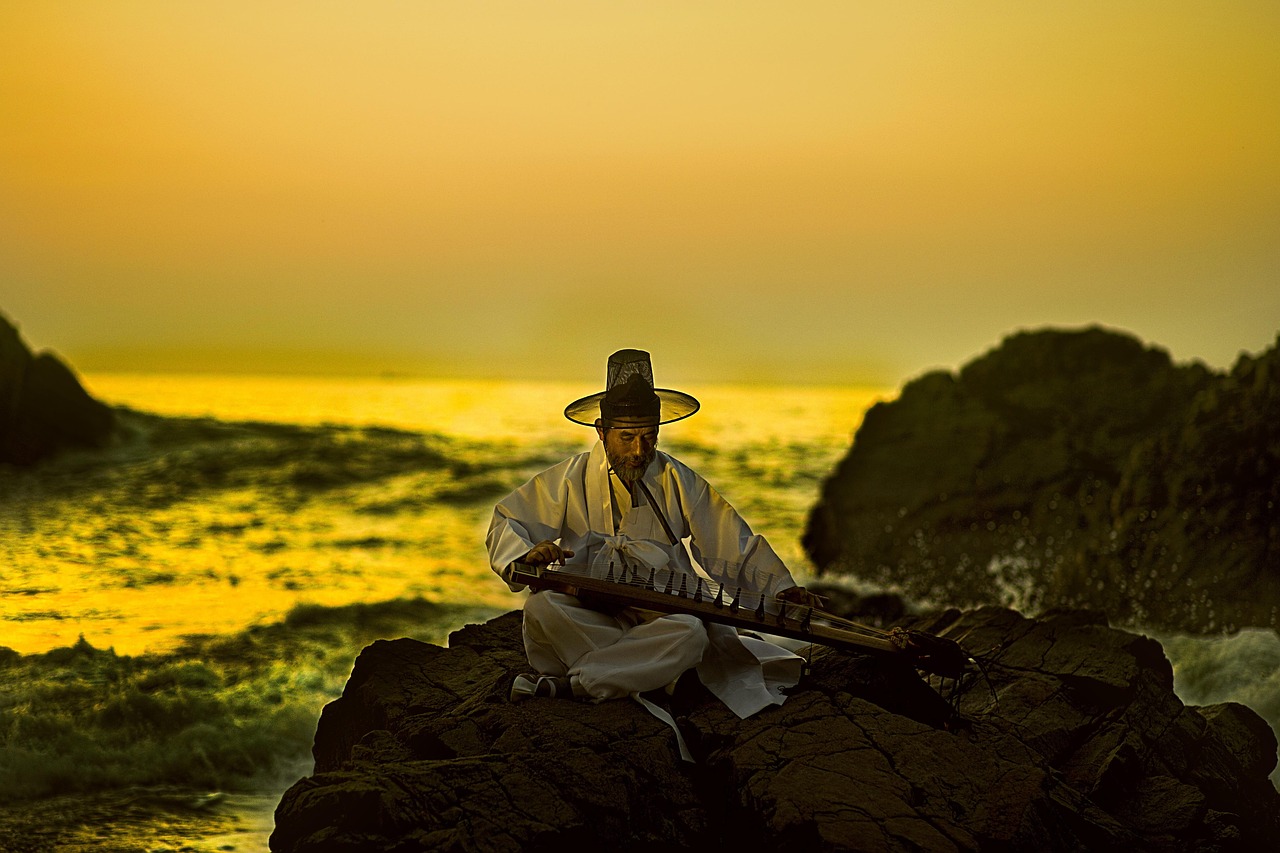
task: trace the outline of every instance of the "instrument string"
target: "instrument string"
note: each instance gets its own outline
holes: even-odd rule
[[[826,611],[814,610],[814,620],[830,627],[879,638],[887,638],[891,636],[889,632],[832,614]]]
[[[629,562],[625,555],[620,555],[621,570],[614,575],[614,565],[610,563],[608,575],[601,580],[623,586],[629,586],[728,608],[732,611],[745,610],[755,612],[762,622],[770,618],[790,618],[801,622],[806,609],[814,623],[870,637],[883,639],[891,636],[887,631],[863,624],[811,606],[782,601],[767,594],[777,579],[770,576],[763,592],[744,588],[740,585],[731,586],[699,575],[690,575],[669,570],[665,585],[659,582],[656,569]],[[681,575],[677,588],[676,575]]]

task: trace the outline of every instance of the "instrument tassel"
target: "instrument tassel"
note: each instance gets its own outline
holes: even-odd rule
[[[713,602],[714,607],[719,608],[723,608],[723,597],[724,587],[722,583],[718,588],[716,596]]]
[[[780,626],[785,626],[787,602],[784,600],[780,602],[780,608],[777,617],[777,624]]]
[[[674,583],[675,572],[671,571],[668,578],[664,591],[665,594],[671,594],[673,589]]]
[[[700,577],[696,579],[696,584],[694,594],[692,600],[696,603],[700,603],[703,601],[702,590],[702,580]]]
[[[613,561],[610,561],[607,574],[605,580],[610,583],[615,583],[614,566]]]
[[[765,599],[763,593],[759,600],[758,605],[755,611],[755,618],[759,621],[763,622],[765,618]]]
[[[736,613],[740,608],[741,586],[737,587],[737,588],[729,608],[730,612]]]
[[[655,580],[656,569],[653,567],[651,567],[649,575],[647,582],[647,587],[651,589],[656,589]]]
[[[687,581],[687,576],[682,574],[681,582],[678,594],[682,598],[688,598]]]

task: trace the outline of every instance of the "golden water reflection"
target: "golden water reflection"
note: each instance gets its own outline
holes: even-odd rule
[[[48,475],[32,474],[18,494],[0,495],[0,559],[7,568],[0,583],[0,644],[28,653],[71,644],[82,634],[94,645],[127,654],[170,649],[186,634],[229,632],[280,618],[297,604],[341,605],[409,597],[506,609],[520,604],[488,569],[483,540],[493,501],[553,459],[590,446],[594,434],[561,418],[563,404],[594,389],[568,384],[197,376],[100,375],[85,380],[93,393],[113,403],[168,415],[310,425],[384,426],[442,435],[453,465],[429,470],[396,470],[307,492],[274,470],[238,471],[223,484],[218,469],[205,473],[214,486],[183,491],[172,483],[186,465],[210,466],[209,453],[188,460],[183,444],[166,450],[164,465],[133,460],[93,489],[47,490]],[[801,573],[805,565],[798,539],[821,477],[839,457],[868,404],[888,396],[880,389],[811,389],[711,387],[695,390],[704,403],[704,413],[663,430],[663,442],[705,474]],[[298,463],[278,459],[282,451],[256,455],[231,442],[224,453],[227,469]]]

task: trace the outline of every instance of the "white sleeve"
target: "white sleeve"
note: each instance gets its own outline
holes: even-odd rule
[[[694,557],[718,582],[741,585],[762,592],[772,577],[774,593],[796,585],[788,569],[764,537],[755,533],[735,509],[706,480],[682,464],[674,463],[683,496],[683,501]]]
[[[574,460],[569,459],[539,474],[499,502],[495,507],[486,538],[486,544],[492,570],[506,581],[505,572],[510,564],[526,555],[537,543],[546,540],[558,540],[562,535],[567,503],[567,473]],[[511,591],[521,591],[524,585],[507,583]]]

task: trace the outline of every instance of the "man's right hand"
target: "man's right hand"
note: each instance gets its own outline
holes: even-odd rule
[[[574,556],[574,551],[562,548],[551,540],[544,540],[539,543],[524,556],[523,562],[539,567],[554,563],[563,564],[566,558]]]

